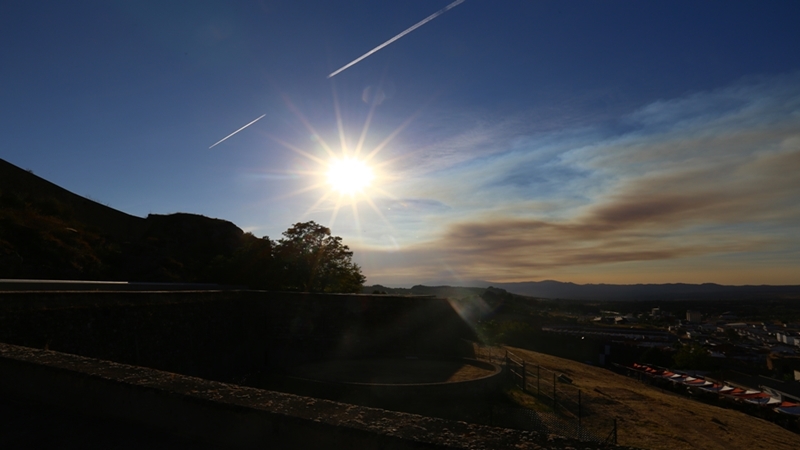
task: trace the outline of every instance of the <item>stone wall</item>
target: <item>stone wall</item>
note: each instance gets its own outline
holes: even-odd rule
[[[433,449],[456,448],[570,448],[579,443],[525,431],[501,429],[228,384],[212,380],[234,381],[251,372],[283,369],[309,360],[396,355],[463,356],[463,339],[473,338],[472,331],[445,300],[420,297],[297,294],[244,291],[209,292],[0,292],[0,397],[13,412],[13,404],[33,405],[65,415],[77,413],[125,424],[133,429],[154,430],[197,444],[197,448],[264,448]],[[580,443],[581,448],[601,448],[597,445]],[[25,435],[15,437],[24,443]]]
[[[7,399],[64,411],[102,417],[115,423],[123,423],[142,430],[155,430],[190,444],[185,448],[376,449],[400,450],[423,449],[564,449],[573,448],[600,449],[608,446],[572,441],[525,431],[496,428],[365,407],[239,386],[156,370],[45,350],[34,349],[0,343],[0,399]],[[46,434],[48,424],[42,423],[39,430]],[[53,442],[59,446],[77,443]],[[6,434],[14,435],[17,430],[6,430]]]
[[[130,366],[54,352],[0,344],[0,396],[26,402],[31,402],[89,415],[99,415],[176,435],[201,444],[208,442],[228,448],[280,448],[284,449],[335,448],[367,449],[378,448],[409,449],[433,449],[445,447],[436,442],[437,436],[416,436],[412,438],[389,434],[377,426],[342,420],[356,410],[373,415],[373,419],[394,420],[400,419],[409,422],[426,421],[422,417],[371,409],[232,385],[150,369]],[[330,414],[331,409],[339,409],[341,414]]]
[[[421,355],[462,356],[462,340],[472,338],[472,332],[443,298],[279,293],[252,291],[184,291],[177,292],[0,292],[0,342],[57,351],[218,380],[233,380],[253,372],[268,370],[281,370],[292,365],[319,359],[368,357],[378,355]]]

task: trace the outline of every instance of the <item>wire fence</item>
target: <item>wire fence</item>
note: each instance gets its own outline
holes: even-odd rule
[[[617,444],[617,420],[598,411],[598,399],[584,395],[580,388],[573,385],[570,378],[505,350],[491,347],[482,347],[479,352],[479,357],[504,366],[510,384],[535,397],[542,410],[534,410],[522,408],[507,408],[493,411],[496,424],[533,431],[545,432],[583,441]]]

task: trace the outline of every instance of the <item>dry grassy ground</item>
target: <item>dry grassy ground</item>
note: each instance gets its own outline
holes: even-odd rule
[[[372,360],[354,360],[332,361],[308,364],[293,369],[292,373],[297,376],[310,379],[340,382],[414,384],[412,383],[437,383],[463,381],[478,378],[492,374],[491,370],[486,369],[459,361],[441,360],[374,359]]]
[[[618,441],[620,445],[639,447],[647,449],[722,449],[726,450],[781,449],[800,449],[800,436],[769,422],[736,411],[713,406],[655,388],[632,379],[603,369],[548,355],[516,348],[508,348],[508,350],[532,363],[567,374],[582,391],[584,397],[596,412],[618,418]]]

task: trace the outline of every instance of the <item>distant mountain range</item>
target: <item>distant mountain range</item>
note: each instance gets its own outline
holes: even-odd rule
[[[674,283],[668,284],[643,284],[625,285],[603,284],[587,284],[583,285],[572,283],[548,280],[537,282],[499,283],[483,283],[520,295],[553,299],[557,298],[583,300],[701,300],[723,300],[750,299],[764,297],[792,297],[800,299],[800,286],[771,286],[767,285],[745,286],[732,286],[709,283],[699,284]]]
[[[498,283],[483,281],[469,282],[470,287],[452,286],[428,286],[418,285],[411,288],[390,288],[380,285],[364,287],[364,293],[371,293],[375,291],[393,294],[432,295],[460,298],[478,294],[487,287],[502,289],[510,293],[528,297],[551,299],[580,300],[619,300],[623,301],[650,300],[722,300],[726,301],[765,298],[795,298],[800,300],[800,286],[771,286],[767,285],[749,286],[729,286],[710,283],[700,284],[675,283],[671,284],[645,284],[625,285],[603,284],[580,284],[548,280],[537,282]]]

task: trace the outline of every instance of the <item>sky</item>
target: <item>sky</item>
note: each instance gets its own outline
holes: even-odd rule
[[[600,1],[466,0],[330,79],[328,75],[451,3],[447,0],[82,1],[78,2],[5,0],[0,9],[0,157],[80,195],[136,216],[188,212],[229,220],[248,232],[276,239],[295,222],[313,220],[331,228],[352,250],[369,283],[393,286],[555,280],[583,283],[643,283],[800,284],[800,1]],[[335,158],[359,160],[374,175],[369,185],[342,195],[326,177]],[[261,119],[212,148],[214,144],[262,115]]]

